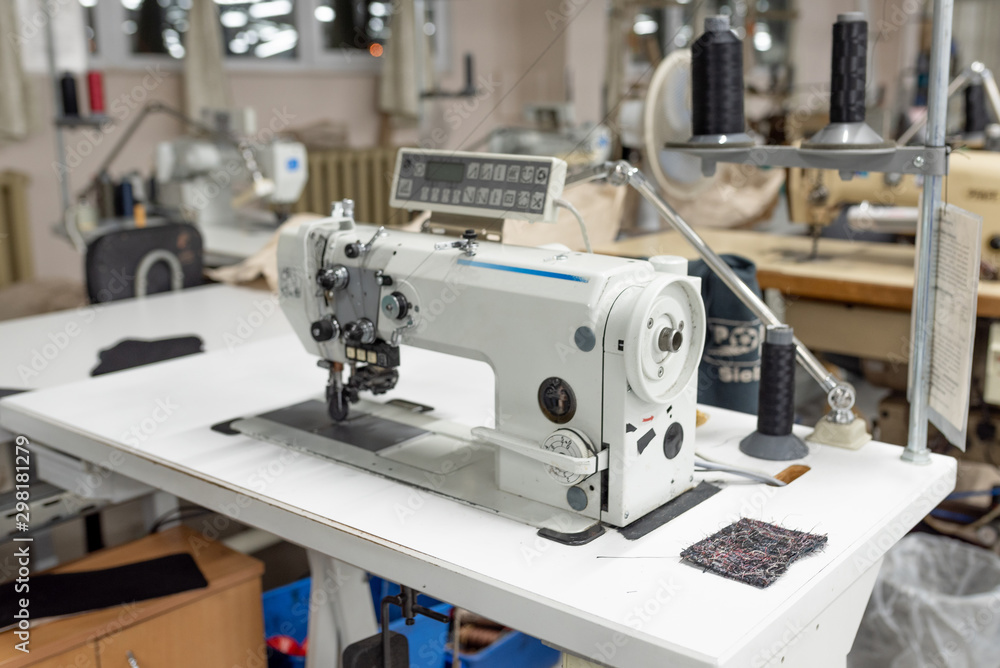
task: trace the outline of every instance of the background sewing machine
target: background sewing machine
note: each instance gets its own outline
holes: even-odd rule
[[[600,521],[623,527],[693,486],[695,408],[705,320],[698,279],[686,277],[686,262],[663,259],[655,263],[479,241],[471,230],[461,240],[355,225],[351,202],[335,204],[333,216],[284,233],[277,249],[282,308],[303,344],[330,372],[325,402],[313,401],[233,423],[244,434],[307,450],[461,500],[561,534],[600,535]],[[555,158],[402,149],[397,159],[391,205],[418,206],[453,215],[513,216],[532,221],[552,221],[567,165]],[[381,404],[360,396],[365,390],[377,395],[392,389],[405,370],[406,344],[486,362],[495,373],[495,426],[470,429],[438,419],[411,404]]]
[[[576,124],[574,106],[571,102],[526,104],[522,113],[527,125],[523,127],[513,126],[496,128],[483,142],[491,153],[548,156],[555,156],[566,161],[571,169],[599,165],[610,159],[612,147],[611,131],[605,124]]]
[[[859,174],[848,180],[842,180],[835,170],[801,169],[789,169],[788,192],[791,220],[812,225],[815,239],[822,233],[823,229],[837,221],[846,210],[847,224],[851,230],[909,236],[915,235],[922,178],[912,175],[884,174]],[[996,269],[1000,260],[1000,153],[983,150],[957,150],[952,154],[945,183],[948,202],[983,216],[982,259],[994,269],[988,277],[996,279]]]
[[[204,120],[214,132],[183,137],[158,144],[155,157],[155,207],[197,224],[206,242],[206,248],[211,251],[217,236],[262,227],[271,231],[287,218],[290,208],[299,198],[308,178],[308,164],[305,146],[298,142],[275,137],[267,141],[257,141],[256,117],[251,108],[235,111],[206,111]]]
[[[982,245],[983,278],[996,279],[1000,270],[1000,177],[1000,125],[989,122],[988,105],[996,118],[1000,113],[1000,93],[992,72],[980,62],[973,62],[952,81],[948,89],[950,96],[962,91],[964,99],[964,119],[949,141],[953,148],[943,188],[949,203],[982,216]],[[836,170],[791,168],[788,175],[788,195],[791,220],[812,226],[814,242],[812,258],[818,254],[817,242],[825,227],[832,225],[845,213],[848,227],[856,233],[880,233],[911,237],[916,234],[919,200],[923,184],[922,176],[895,174],[854,174],[845,180]],[[927,118],[920,118],[901,134],[898,143],[904,146],[922,133]]]

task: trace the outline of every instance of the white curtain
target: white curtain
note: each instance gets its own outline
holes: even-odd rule
[[[391,21],[391,33],[384,50],[379,93],[379,110],[393,117],[397,121],[417,121],[420,113],[420,93],[434,89],[433,74],[430,56],[430,44],[423,32],[423,19],[419,24],[419,34],[414,0],[401,0],[394,5]]]
[[[189,29],[185,39],[184,78],[185,110],[190,117],[200,118],[203,109],[225,109],[233,107],[232,94],[223,66],[224,56],[217,6],[213,0],[193,0],[189,15]]]
[[[23,140],[27,135],[29,128],[29,110],[30,92],[22,61],[21,46],[18,40],[5,38],[19,34],[18,13],[16,3],[7,0],[0,2],[0,35],[7,36],[0,40],[0,143]]]

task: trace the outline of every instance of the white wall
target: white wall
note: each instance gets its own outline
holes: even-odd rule
[[[462,85],[461,57],[466,51],[475,53],[480,97],[433,102],[423,136],[436,138],[435,145],[454,149],[488,133],[493,127],[519,121],[522,104],[536,100],[560,100],[564,98],[565,35],[551,28],[546,12],[559,11],[560,0],[453,0],[451,13],[453,68],[440,82],[444,90],[458,90]],[[352,146],[371,146],[378,140],[377,75],[314,72],[284,73],[232,72],[231,81],[236,105],[256,108],[260,127],[286,116],[293,127],[325,119],[348,124]],[[67,242],[51,234],[51,228],[61,217],[53,130],[47,119],[54,117],[51,86],[44,77],[33,78],[38,115],[37,130],[25,141],[0,148],[0,170],[15,169],[31,175],[29,204],[33,233],[32,244],[37,275],[81,277],[82,259]],[[114,100],[155,99],[179,107],[181,102],[180,71],[161,71],[158,78],[137,70],[112,70],[105,72],[105,93],[109,111]],[[155,145],[180,134],[179,124],[167,117],[150,117],[110,168],[115,176],[134,169],[149,170]],[[80,157],[69,173],[74,193],[86,184],[136,111],[132,111],[106,134],[85,135],[81,130],[68,133],[69,144]],[[399,131],[397,141],[416,141],[415,131]]]
[[[479,96],[474,99],[448,99],[429,103],[423,131],[397,130],[395,140],[446,148],[462,148],[485,136],[494,126],[521,122],[521,106],[528,101],[556,101],[565,99],[568,80],[580,121],[601,121],[607,22],[607,1],[601,0],[451,0],[452,70],[439,82],[444,90],[456,90],[463,85],[461,61],[464,52],[475,53]],[[327,119],[348,124],[352,146],[374,145],[378,131],[376,75],[329,72],[269,73],[232,72],[231,79],[236,105],[255,107],[262,127],[275,118],[288,116],[293,127]],[[60,216],[53,130],[46,120],[53,117],[51,89],[46,79],[36,78],[37,131],[26,141],[0,148],[0,169],[18,169],[32,176],[29,204],[32,217],[35,264],[40,276],[80,276],[82,260],[69,244],[49,232]],[[830,65],[830,27],[838,12],[861,9],[863,0],[800,0],[796,47],[797,79],[808,93],[827,94]],[[915,0],[870,0],[872,15],[904,22],[899,31],[890,31],[879,44],[872,79],[894,93],[900,81],[900,68],[913,65],[900,55],[905,34],[912,34],[919,15],[899,15],[898,7],[912,7]],[[178,123],[161,116],[149,119],[111,168],[114,173],[149,168],[156,143],[179,135]],[[129,119],[102,138],[69,174],[75,191],[85,184]],[[106,100],[146,94],[141,84],[148,73],[129,69],[106,72]],[[180,72],[165,72],[147,97],[180,107]],[[80,132],[71,133],[71,145],[85,152],[89,145]]]

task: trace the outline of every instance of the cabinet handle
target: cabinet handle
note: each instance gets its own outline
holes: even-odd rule
[[[126,657],[129,664],[130,668],[140,668],[140,667],[132,651],[129,650]]]

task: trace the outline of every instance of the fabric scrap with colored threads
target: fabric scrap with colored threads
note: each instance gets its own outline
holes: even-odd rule
[[[761,588],[769,586],[785,573],[793,562],[822,548],[828,541],[828,537],[785,528],[757,520],[743,518],[685,549],[680,554],[681,558],[722,576]]]

